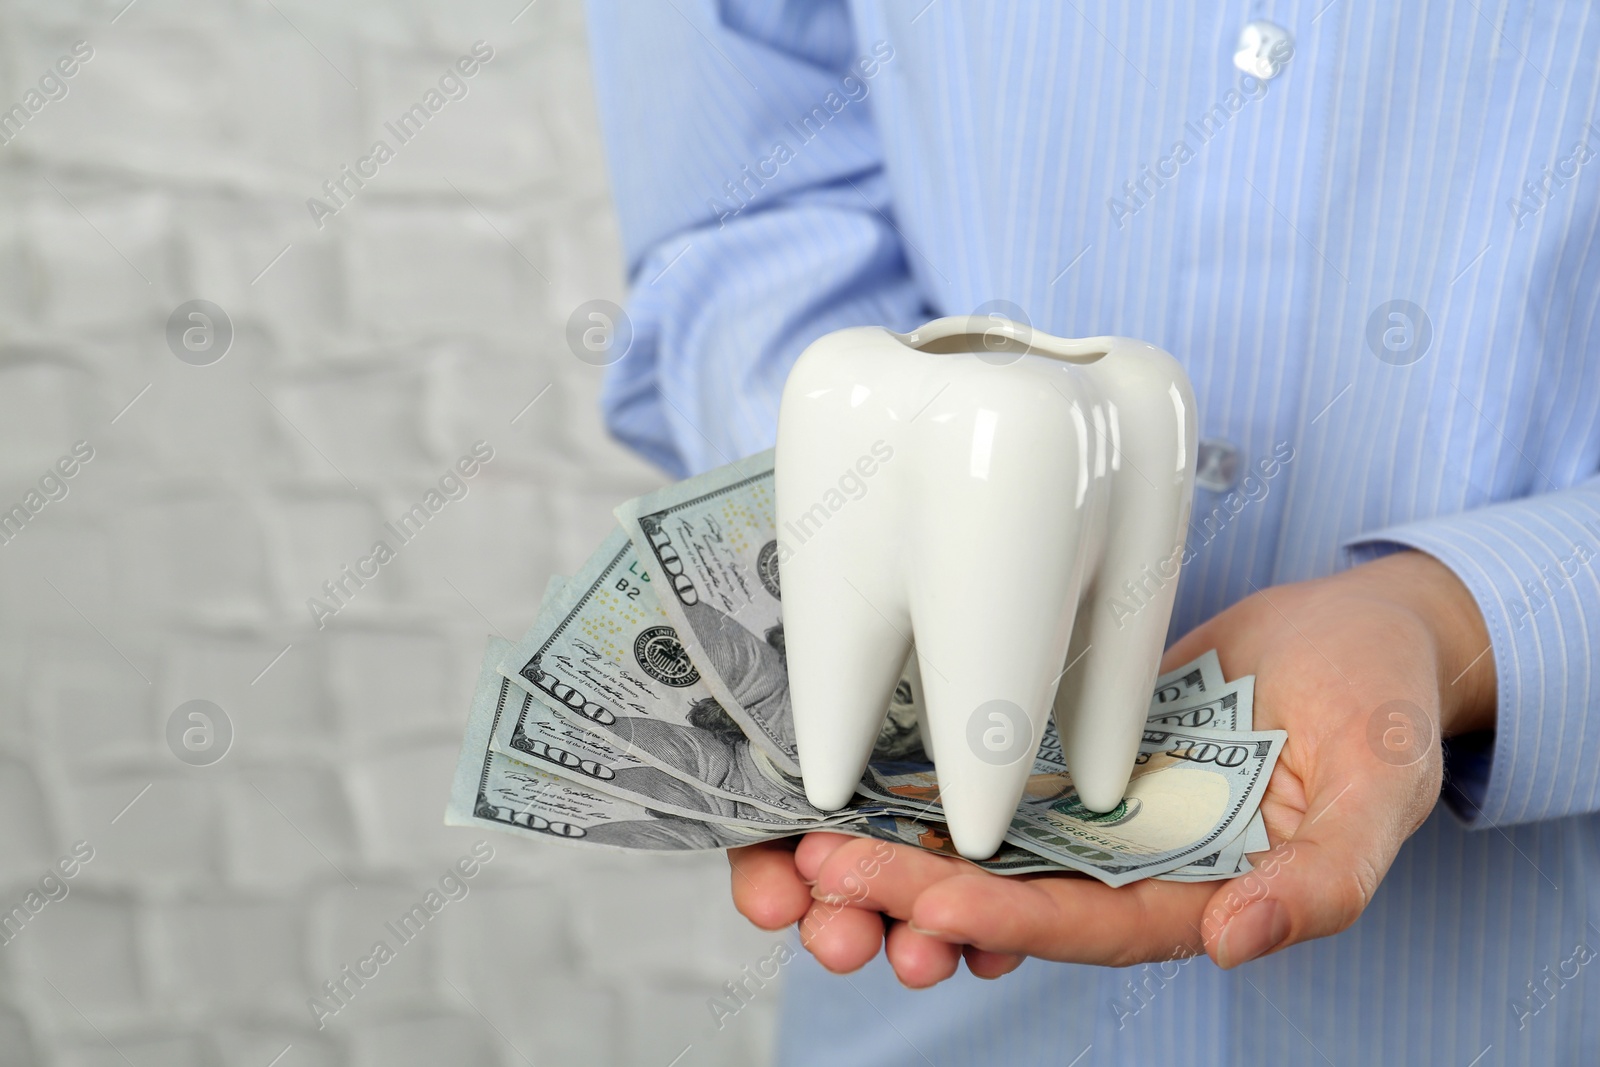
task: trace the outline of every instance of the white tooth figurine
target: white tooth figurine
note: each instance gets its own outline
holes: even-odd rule
[[[1053,700],[1066,761],[1085,807],[1102,812],[1117,806],[1130,778],[1168,625],[1191,503],[1197,441],[1192,388],[1177,360],[1151,344],[1120,337],[1060,339],[1003,319],[950,317],[902,335],[877,327],[845,329],[820,338],[803,353],[788,377],[780,406],[775,473],[786,653],[798,750],[808,797],[819,808],[836,811],[852,797],[914,638],[945,815],[960,854],[977,860],[997,851],[1018,804]]]

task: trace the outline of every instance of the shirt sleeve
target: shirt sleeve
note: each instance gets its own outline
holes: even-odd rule
[[[678,0],[667,5],[594,0],[588,10],[597,97],[629,274],[631,346],[607,374],[600,405],[612,434],[676,476],[707,469],[773,445],[779,397],[789,368],[807,343],[834,329],[873,323],[904,331],[930,316],[909,270],[894,222],[880,148],[870,115],[873,86],[893,62],[893,47],[884,41],[858,46],[843,2],[753,3]]]
[[[1493,827],[1600,811],[1600,687],[1594,662],[1600,653],[1600,478],[1571,488],[1364,534],[1344,544],[1357,562],[1402,546],[1432,554],[1453,571],[1473,595],[1486,623],[1498,678],[1497,724],[1492,742],[1483,747],[1468,739],[1450,746],[1448,801],[1468,826]]]

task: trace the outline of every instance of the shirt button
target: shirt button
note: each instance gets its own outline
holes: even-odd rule
[[[1293,54],[1293,38],[1284,28],[1267,20],[1255,20],[1243,27],[1233,59],[1235,67],[1245,73],[1264,80],[1273,79],[1280,74]]]
[[[1239,448],[1230,441],[1219,439],[1201,440],[1198,445],[1195,482],[1201,488],[1218,493],[1227,492],[1235,486],[1239,479]]]

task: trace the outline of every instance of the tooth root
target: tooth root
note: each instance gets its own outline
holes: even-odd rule
[[[1123,437],[1116,491],[1111,495],[1106,548],[1077,614],[1072,645],[1054,705],[1064,758],[1082,803],[1092,811],[1108,811],[1118,805],[1125,791],[1144,727],[1176,590],[1190,505],[1195,431],[1187,415],[1194,407],[1186,387],[1182,421],[1175,417],[1166,382],[1134,382],[1120,397],[1120,424],[1140,429],[1136,442]],[[1165,365],[1158,361],[1149,370],[1159,373]]]
[[[1092,811],[1111,811],[1122,799],[1144,727],[1170,609],[1174,579],[1141,606],[1127,609],[1129,598],[1120,592],[1121,580],[1116,580],[1112,589],[1091,591],[1079,610],[1067,663],[1072,664],[1063,676],[1055,698],[1055,715],[1062,745],[1062,753],[1082,803]],[[1109,567],[1101,573],[1116,576],[1127,572]]]
[[[982,478],[969,474],[966,462],[934,462],[940,480],[923,485],[911,556],[913,622],[944,811],[956,849],[967,858],[987,858],[1001,845],[1029,776],[1070,637],[1073,613],[1081,582],[1083,537],[1092,538],[1102,517],[1100,497],[1076,491],[1087,465],[1079,462],[1090,445],[1076,429],[1077,418],[1054,403],[1022,432],[993,435],[993,459]]]
[[[803,547],[782,566],[786,628],[785,638],[797,747],[809,802],[824,810],[839,810],[851,800],[882,727],[893,690],[908,652],[910,627],[902,597],[856,573],[851,583],[829,568],[817,542]]]
[[[808,800],[819,809],[838,810],[850,801],[885,720],[893,690],[909,652],[911,629],[896,531],[902,518],[893,506],[892,469],[878,469],[894,458],[877,435],[885,430],[876,411],[850,407],[848,389],[831,388],[848,371],[829,352],[815,351],[802,358],[791,372],[780,417],[775,480],[779,567],[787,665],[796,742]]]

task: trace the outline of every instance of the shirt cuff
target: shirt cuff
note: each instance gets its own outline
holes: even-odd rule
[[[1600,811],[1600,729],[1594,659],[1600,636],[1600,479],[1570,489],[1365,533],[1343,543],[1351,561],[1359,563],[1404,547],[1424,551],[1450,568],[1472,594],[1486,624],[1497,674],[1497,721],[1492,740],[1457,738],[1446,744],[1447,778],[1446,801],[1466,825],[1480,829]]]

